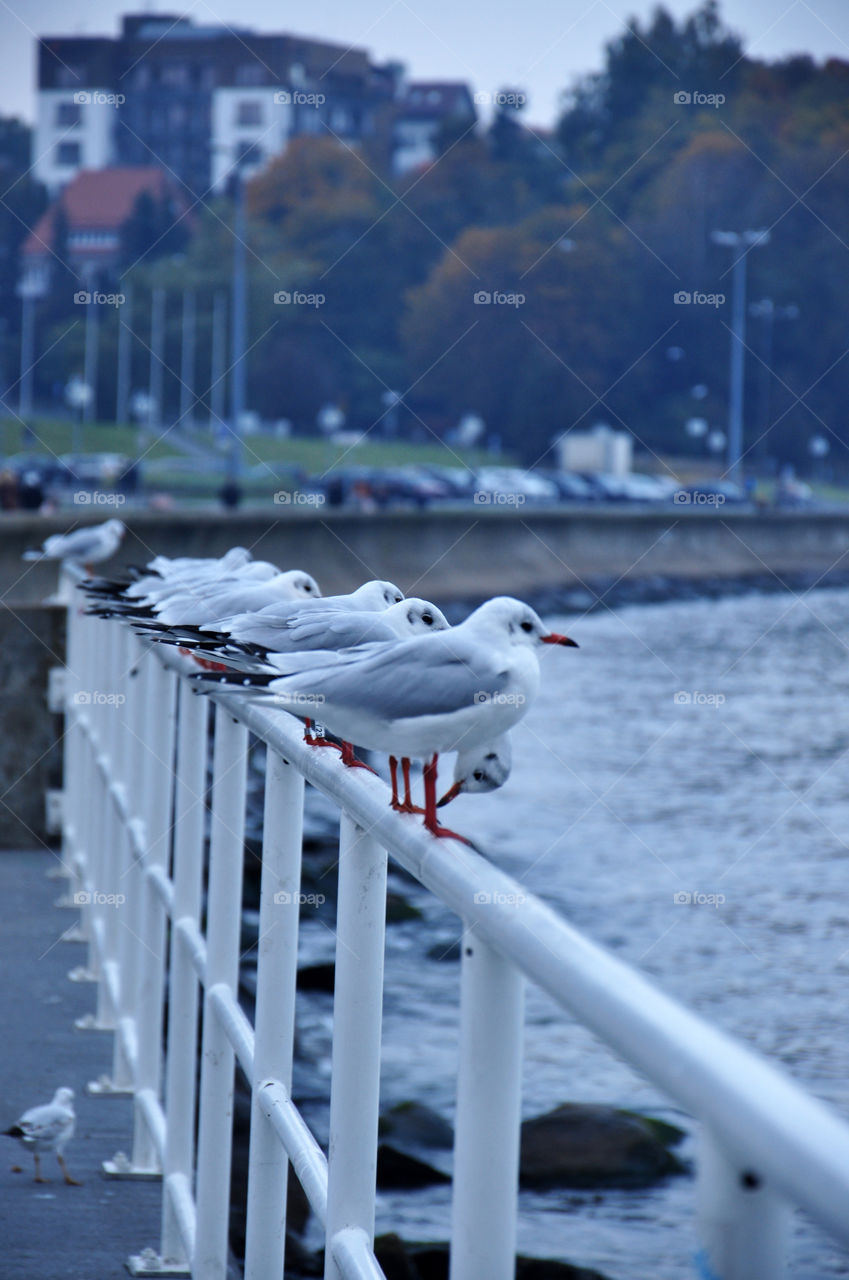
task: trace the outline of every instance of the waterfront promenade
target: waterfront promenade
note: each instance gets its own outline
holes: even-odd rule
[[[115,1280],[126,1276],[125,1259],[158,1239],[161,1189],[159,1182],[105,1180],[100,1162],[129,1147],[132,1137],[132,1101],[129,1097],[97,1098],[86,1095],[85,1085],[111,1069],[112,1035],[101,1032],[76,1030],[73,1022],[94,1010],[96,986],[68,980],[68,971],[85,962],[86,946],[58,939],[78,922],[79,913],[53,906],[68,882],[46,876],[59,863],[55,855],[45,850],[0,853],[0,899],[4,926],[0,930],[0,970],[4,974],[2,1004],[3,1047],[0,1056],[0,1128],[6,1129],[26,1108],[51,1099],[56,1088],[65,1084],[75,1090],[76,1132],[65,1154],[69,1170],[83,1185],[65,1186],[53,1155],[44,1155],[41,1165],[49,1185],[34,1183],[32,1156],[11,1138],[0,1138],[0,1274],[7,1280]],[[16,1163],[24,1173],[11,1172]]]

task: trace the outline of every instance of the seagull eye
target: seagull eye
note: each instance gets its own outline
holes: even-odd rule
[[[434,620],[432,615],[428,613],[424,613],[422,616],[422,621],[428,626],[432,625]]]
[[[529,633],[533,631],[533,625],[529,620],[525,620],[521,622],[521,628],[524,632]]]
[[[478,769],[473,772],[473,778],[478,781],[482,780],[484,776],[484,772],[482,770]]]

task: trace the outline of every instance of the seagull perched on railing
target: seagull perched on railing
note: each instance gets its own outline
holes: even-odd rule
[[[203,629],[173,624],[170,628],[146,628],[142,622],[137,629],[165,643],[182,646],[194,653],[215,656],[237,670],[258,670],[269,654],[335,651],[368,644],[394,642],[399,639],[448,629],[449,623],[440,610],[430,602],[413,597],[401,601],[380,612],[361,610],[348,611],[334,607],[331,597],[317,602],[319,607],[296,608],[286,617],[273,622],[260,623],[257,615],[246,615],[243,622],[235,623],[229,635],[208,634]]]
[[[19,1139],[33,1154],[35,1165],[35,1181],[39,1183],[48,1181],[41,1176],[39,1153],[52,1150],[56,1152],[58,1162],[62,1170],[65,1183],[69,1185],[82,1185],[69,1174],[62,1153],[73,1135],[76,1119],[73,1104],[73,1089],[61,1086],[56,1092],[51,1103],[29,1109],[3,1135]]]
[[[128,599],[126,592],[110,596],[96,589],[89,591],[95,601],[94,611],[102,616],[123,615],[130,619],[146,619],[171,624],[199,625],[211,619],[224,618],[236,612],[258,610],[267,605],[286,602],[292,605],[321,598],[321,591],[315,579],[302,570],[278,571],[265,581],[247,581],[237,576],[209,579],[194,582],[183,580],[166,594],[156,589],[143,596]]]
[[[101,524],[84,527],[65,534],[56,534],[49,536],[38,550],[27,550],[22,558],[29,561],[60,560],[82,565],[88,570],[90,566],[109,558],[117,551],[126,531],[123,522],[117,519],[110,519]]]
[[[512,769],[512,743],[508,734],[503,734],[494,740],[481,746],[459,750],[455,763],[454,783],[437,803],[441,808],[462,793],[474,794],[487,793],[502,787],[509,777]]]
[[[497,597],[483,604],[460,625],[437,634],[326,655],[268,655],[266,672],[193,677],[211,687],[224,684],[236,692],[271,694],[275,701],[302,717],[307,704],[319,708],[321,720],[332,733],[343,740],[402,759],[424,759],[425,827],[437,836],[457,836],[438,824],[436,790],[438,754],[485,747],[520,721],[538,691],[540,675],[536,650],[544,644],[578,647],[571,638],[549,631],[532,608],[510,597]],[[394,787],[391,805],[404,810]]]

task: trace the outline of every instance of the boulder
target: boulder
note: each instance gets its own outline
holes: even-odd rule
[[[521,1130],[520,1181],[524,1187],[625,1188],[646,1187],[671,1175],[686,1172],[686,1168],[669,1149],[685,1136],[682,1130],[657,1120],[603,1105],[568,1103],[523,1123]]]

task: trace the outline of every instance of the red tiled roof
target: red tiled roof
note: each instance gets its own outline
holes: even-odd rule
[[[57,200],[50,205],[23,243],[22,252],[30,254],[46,253],[53,243],[54,225],[57,210],[61,207],[66,217],[69,231],[117,231],[129,217],[139,195],[146,191],[158,199],[167,193],[169,184],[165,171],[155,166],[139,167],[115,167],[98,170],[81,170],[66,186]]]

